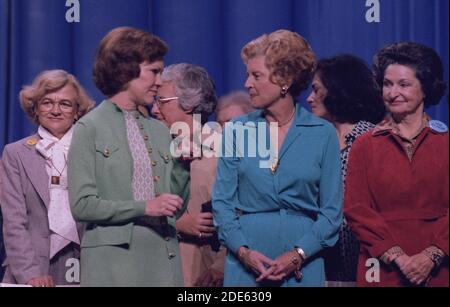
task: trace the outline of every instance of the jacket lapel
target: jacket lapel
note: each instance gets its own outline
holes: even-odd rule
[[[49,184],[49,180],[47,172],[45,168],[45,160],[43,156],[38,153],[35,147],[36,144],[40,139],[38,135],[35,135],[27,139],[24,144],[25,148],[24,151],[20,152],[20,158],[23,165],[26,173],[30,181],[41,198],[47,208],[48,208],[50,201]]]

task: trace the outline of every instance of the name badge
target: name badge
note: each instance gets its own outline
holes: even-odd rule
[[[442,122],[437,120],[430,120],[428,124],[431,129],[435,131],[440,133],[444,133],[448,131],[448,127]]]

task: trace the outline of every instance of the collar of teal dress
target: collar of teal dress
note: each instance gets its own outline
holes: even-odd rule
[[[298,104],[296,104],[296,109],[295,126],[324,126],[324,120],[317,117]],[[237,118],[232,121],[235,122],[242,122],[246,126],[252,127],[256,127],[255,124],[256,123],[265,121],[264,110],[261,109]]]

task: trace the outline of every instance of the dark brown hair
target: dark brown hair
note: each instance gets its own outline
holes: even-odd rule
[[[110,97],[126,89],[126,85],[132,80],[140,76],[140,64],[146,61],[150,63],[163,59],[168,50],[166,43],[156,36],[146,31],[129,27],[120,27],[112,30],[102,39],[97,52],[93,70],[93,78],[96,85],[105,96]]]
[[[447,86],[443,78],[443,74],[444,70],[442,62],[436,51],[431,48],[421,44],[413,42],[397,42],[384,47],[374,56],[374,70],[378,84],[381,88],[383,85],[385,71],[390,64],[397,64],[407,66],[415,70],[416,78],[420,81],[423,93],[425,95],[424,102],[425,107],[438,104],[440,100],[445,93]]]

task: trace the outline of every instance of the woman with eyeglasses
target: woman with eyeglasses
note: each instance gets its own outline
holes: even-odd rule
[[[51,70],[40,73],[30,86],[25,86],[20,93],[20,103],[23,110],[38,127],[38,133],[6,146],[3,153],[2,191],[1,206],[3,218],[4,239],[7,257],[5,262],[6,270],[3,283],[25,284],[37,287],[49,287],[59,284],[77,284],[78,272],[68,272],[77,268],[80,252],[80,238],[83,229],[82,224],[76,223],[71,215],[68,194],[67,170],[68,152],[72,137],[74,123],[91,109],[95,105],[74,76],[62,70]]]
[[[69,166],[70,194],[72,211],[76,219],[87,223],[87,229],[81,243],[81,286],[183,286],[179,250],[175,227],[176,217],[182,214],[183,199],[187,198],[189,178],[189,173],[173,159],[170,153],[171,137],[167,128],[156,119],[148,119],[139,111],[139,107],[151,104],[161,84],[161,75],[164,66],[163,58],[169,48],[159,37],[145,31],[129,27],[119,27],[108,33],[103,39],[98,48],[93,72],[95,84],[107,98],[87,116],[77,123],[70,152]]]
[[[219,245],[216,231],[213,224],[213,217],[211,211],[211,194],[216,172],[217,159],[203,154],[195,157],[193,146],[188,146],[191,148],[185,150],[182,158],[189,165],[191,181],[190,199],[186,211],[177,222],[177,228],[180,238],[180,247],[184,281],[185,286],[221,286],[223,281],[223,272],[225,249]],[[166,67],[162,75],[162,85],[158,91],[158,96],[152,108],[152,112],[157,118],[170,127],[179,123],[191,128],[189,135],[177,135],[177,138],[185,137],[185,144],[193,144],[195,139],[194,120],[199,125],[205,125],[209,115],[213,114],[217,101],[213,81],[204,68],[192,64],[180,63]],[[203,140],[210,135],[202,135]]]

